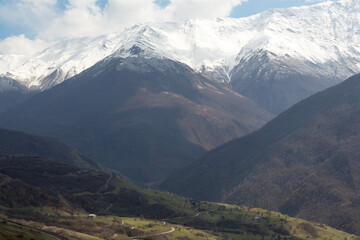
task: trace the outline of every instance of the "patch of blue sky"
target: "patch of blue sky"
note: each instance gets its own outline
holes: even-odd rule
[[[101,6],[99,7],[103,9],[106,5],[107,4],[107,0],[97,0],[97,2],[96,2],[98,6]]]
[[[169,0],[154,0],[155,3],[161,7],[165,8],[167,6],[172,2]]]
[[[309,5],[313,5],[313,4],[326,1],[327,0],[307,0],[309,1],[303,0],[249,0],[247,1],[242,3],[241,5],[234,8],[230,16],[236,18],[243,17],[247,17],[264,11],[269,9],[276,8],[286,8],[298,6]]]

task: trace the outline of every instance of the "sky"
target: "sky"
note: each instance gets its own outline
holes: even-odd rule
[[[61,39],[98,36],[104,34],[121,31],[125,28],[141,22],[168,21],[180,21],[195,18],[233,17],[237,18],[249,16],[271,8],[280,8],[313,4],[326,1],[324,0],[0,0],[0,54],[32,54],[48,46]]]

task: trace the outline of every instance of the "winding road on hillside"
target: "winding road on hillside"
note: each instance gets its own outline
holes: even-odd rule
[[[148,238],[153,237],[164,235],[170,234],[174,232],[175,230],[176,229],[172,227],[171,230],[170,230],[166,232],[159,233],[145,236],[141,236],[133,238],[131,239],[137,240],[144,239]]]
[[[101,186],[97,192],[97,194],[99,194],[103,191],[107,189],[113,177],[112,173],[107,180],[105,184],[106,185]]]

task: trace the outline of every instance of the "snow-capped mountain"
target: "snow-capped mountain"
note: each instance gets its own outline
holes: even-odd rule
[[[140,24],[122,32],[96,38],[87,38],[62,41],[23,61],[10,61],[8,56],[0,56],[0,65],[8,66],[8,69],[0,68],[0,73],[17,81],[28,88],[45,90],[77,74],[90,67],[100,60],[112,54],[123,58],[140,55],[146,57],[166,58],[187,64],[195,70],[223,82],[232,83],[236,90],[246,94],[253,78],[260,75],[263,82],[268,77],[281,80],[289,73],[314,78],[317,86],[300,94],[302,96],[339,82],[351,75],[360,71],[360,0],[340,0],[336,2],[330,1],[311,6],[298,7],[286,9],[274,9],[250,17],[237,19],[230,18],[194,20],[178,23],[156,23]]]
[[[113,53],[118,48],[119,38],[118,34],[111,34],[111,35],[94,38],[89,38],[73,39],[59,42],[53,46],[42,51],[30,57],[23,63],[6,72],[5,75],[16,80],[25,86],[31,89],[38,89],[42,90],[47,89],[79,73],[95,64],[98,61]]]

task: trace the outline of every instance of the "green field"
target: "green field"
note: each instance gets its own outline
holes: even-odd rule
[[[0,220],[0,240],[53,240],[58,240],[62,239],[61,237],[57,237],[51,234],[36,230],[36,229],[6,221],[4,220]]]
[[[356,240],[360,239],[353,235],[342,232],[321,224],[315,224],[299,219],[292,218],[282,214],[259,209],[212,203],[199,202],[195,204],[189,202],[185,202],[184,210],[196,212],[195,208],[203,209],[192,216],[180,216],[169,219],[157,220],[138,217],[98,216],[94,218],[89,217],[87,213],[83,213],[71,216],[55,214],[49,216],[49,211],[46,212],[47,220],[43,223],[31,221],[11,219],[20,223],[22,225],[18,225],[9,222],[5,223],[1,221],[0,230],[0,240],[25,239],[31,240],[54,239],[59,239],[52,235],[34,230],[41,229],[56,235],[60,235],[68,239],[94,240],[109,239],[121,240],[132,239],[163,239],[194,240],[237,239],[241,240],[250,239],[299,239]]]

